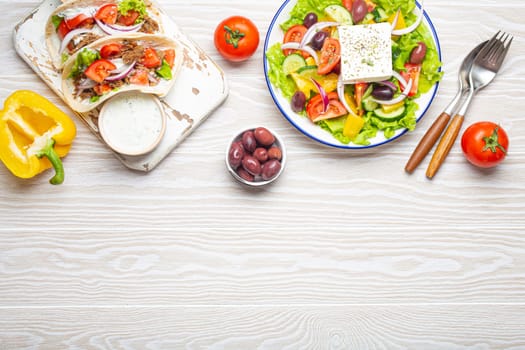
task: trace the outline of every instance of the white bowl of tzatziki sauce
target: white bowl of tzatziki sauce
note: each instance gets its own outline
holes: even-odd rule
[[[99,130],[102,137],[109,147],[118,153],[131,156],[137,156],[149,153],[155,149],[163,138],[166,127],[166,117],[158,96],[133,91],[121,93],[106,101],[102,107],[99,114],[98,121]]]

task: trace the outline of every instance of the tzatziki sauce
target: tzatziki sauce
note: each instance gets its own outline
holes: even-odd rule
[[[147,153],[153,149],[158,143],[163,135],[165,127],[165,116],[159,101],[157,97],[153,95],[135,92],[128,92],[119,94],[107,101],[102,108],[99,115],[99,128],[102,136],[108,145],[116,151],[123,154],[130,155],[139,155]]]

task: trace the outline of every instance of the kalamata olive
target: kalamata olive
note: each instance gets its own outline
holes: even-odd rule
[[[306,98],[305,94],[301,91],[296,91],[292,97],[291,102],[291,107],[294,112],[298,113],[302,111],[305,108]]]
[[[308,28],[309,28],[316,23],[317,23],[318,19],[318,17],[315,13],[311,12],[305,16],[305,17],[303,21],[303,25]]]
[[[412,64],[420,64],[424,59],[426,54],[427,48],[426,44],[423,42],[419,42],[417,46],[412,50],[410,55],[409,62]]]
[[[321,50],[325,41],[328,37],[329,36],[327,32],[323,31],[319,31],[313,36],[311,42],[310,41],[311,47],[315,50]]]
[[[351,13],[353,22],[355,24],[361,22],[368,12],[368,7],[365,1],[363,0],[355,0],[352,5],[352,9]]]
[[[254,157],[261,163],[263,163],[267,161],[268,159],[268,152],[266,148],[262,147],[258,147],[253,153],[253,157]]]
[[[394,92],[389,87],[380,85],[376,85],[373,89],[372,92],[372,96],[380,100],[389,100],[393,98]]]
[[[254,157],[249,155],[245,155],[242,161],[242,165],[245,170],[252,175],[256,176],[261,174],[261,166],[259,161]]]
[[[281,164],[278,160],[274,159],[268,161],[263,165],[262,169],[261,176],[263,180],[267,180],[271,179],[277,175],[281,168]]]
[[[243,168],[242,167],[238,169],[237,170],[237,174],[242,178],[247,181],[252,182],[255,180],[255,177],[249,173]]]
[[[244,148],[241,143],[242,142],[238,141],[233,143],[232,144],[230,148],[228,157],[230,166],[234,169],[236,169],[241,165],[243,157],[244,157]]]
[[[341,72],[341,60],[339,60],[337,64],[332,68],[331,72],[339,75]]]
[[[258,144],[267,147],[271,146],[275,141],[275,138],[271,132],[267,129],[263,127],[257,127],[254,131],[253,133],[256,140]]]
[[[267,156],[268,154],[268,159],[276,159],[280,161],[282,158],[282,152],[280,148],[276,146],[272,146],[269,150],[268,148]]]
[[[254,132],[250,130],[243,133],[242,138],[242,143],[244,147],[244,148],[247,152],[251,153],[256,149],[257,145],[256,138],[255,140]]]

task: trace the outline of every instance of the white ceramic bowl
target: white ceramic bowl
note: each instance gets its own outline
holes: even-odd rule
[[[400,129],[395,132],[395,135],[388,139],[384,137],[383,132],[378,132],[377,136],[369,140],[370,144],[365,146],[351,143],[347,144],[341,143],[328,132],[312,122],[307,118],[294,112],[290,106],[290,102],[284,97],[279,89],[272,85],[268,77],[269,65],[265,54],[263,58],[265,76],[268,88],[274,102],[282,114],[295,128],[308,137],[322,144],[337,148],[360,150],[383,145],[393,141],[407,132],[407,129]],[[282,5],[277,11],[269,26],[264,45],[264,52],[266,53],[271,46],[278,42],[282,42],[284,34],[279,25],[287,20],[290,16],[290,12],[296,4],[298,0],[285,0]],[[420,109],[416,112],[416,118],[418,123],[430,106],[437,92],[439,84],[438,82],[431,89],[416,100]],[[425,11],[422,23],[429,29],[437,49],[441,61],[441,52],[439,40],[434,26],[427,12]],[[419,8],[420,4],[416,2]]]
[[[146,154],[154,150],[162,139],[166,128],[166,117],[158,96],[131,91],[116,95],[112,98],[105,102],[100,111],[98,119],[98,124],[101,136],[108,145],[111,148],[118,153],[130,156],[137,156]]]
[[[231,139],[226,148],[226,154],[225,156],[226,166],[231,175],[239,182],[248,186],[255,187],[261,187],[269,184],[273,182],[279,178],[283,172],[286,165],[287,156],[286,154],[286,150],[283,139],[274,131],[264,126],[264,128],[271,132],[275,139],[273,146],[277,146],[281,151],[282,156],[280,161],[281,165],[280,169],[275,176],[269,179],[265,180],[260,176],[255,176],[254,181],[249,181],[244,178],[240,176],[230,163],[229,158],[230,149],[232,144],[242,139],[242,135],[247,131],[254,130],[258,127],[247,128],[235,133],[233,138]],[[241,164],[238,168],[242,168]]]

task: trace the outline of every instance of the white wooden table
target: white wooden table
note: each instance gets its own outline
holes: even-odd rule
[[[231,93],[223,105],[151,173],[130,171],[77,119],[78,137],[65,161],[66,181],[61,187],[47,184],[48,173],[30,180],[19,180],[0,166],[0,349],[525,349],[525,49],[524,2],[520,0],[427,0],[426,7],[440,36],[445,74],[434,103],[415,131],[384,147],[360,152],[339,151],[321,146],[299,133],[280,115],[267,90],[262,68],[263,42],[253,58],[242,64],[231,64],[220,58],[213,45],[213,31],[220,20],[234,14],[246,15],[258,25],[262,40],[280,1],[160,1],[167,13],[226,71]],[[424,173],[428,159],[410,176],[402,168],[421,136],[454,95],[458,65],[471,47],[493,35],[499,28],[516,36],[499,77],[475,97],[464,127],[479,119],[499,122],[507,131],[511,141],[509,156],[500,167],[483,172],[468,165],[457,143],[434,181],[427,180]],[[224,167],[225,146],[234,131],[256,124],[275,128],[286,140],[289,162],[281,179],[263,191],[248,191],[235,182]],[[43,94],[70,114],[74,115],[15,53],[11,38],[14,25],[40,3],[36,1],[1,1],[3,19],[0,23],[0,100],[15,90],[30,89]]]

